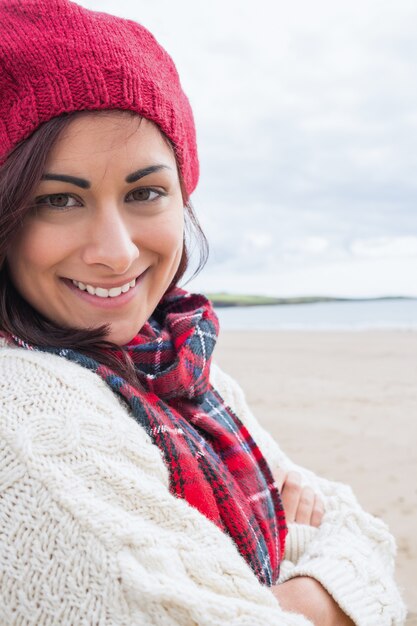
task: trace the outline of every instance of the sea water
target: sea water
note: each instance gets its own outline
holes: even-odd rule
[[[225,330],[353,330],[384,329],[417,330],[417,299],[389,299],[383,300],[332,302],[290,305],[278,305],[243,307],[216,308],[216,312],[220,320],[221,328]]]

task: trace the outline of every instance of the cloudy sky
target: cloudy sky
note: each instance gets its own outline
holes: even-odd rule
[[[135,19],[150,29],[173,57],[194,110],[197,127],[201,167],[200,185],[191,199],[210,241],[211,259],[202,274],[190,285],[194,289],[280,295],[303,295],[312,294],[358,296],[389,295],[417,295],[417,5],[416,0],[256,0],[117,0],[78,0],[85,6]]]

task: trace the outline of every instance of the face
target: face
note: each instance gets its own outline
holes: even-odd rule
[[[36,207],[27,216],[7,258],[12,281],[22,296],[45,317],[63,327],[91,328],[110,324],[109,340],[121,346],[130,341],[150,316],[174,277],[182,255],[184,219],[183,201],[175,158],[172,149],[154,124],[148,121],[125,113],[113,112],[104,114],[88,113],[73,120],[63,132],[49,156],[43,178],[30,201]]]

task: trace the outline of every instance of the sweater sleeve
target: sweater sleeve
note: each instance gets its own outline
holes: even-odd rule
[[[168,488],[168,473],[159,451],[117,398],[95,374],[55,356],[9,348],[0,351],[0,626],[134,626],[212,626],[228,624],[234,626],[312,626],[303,616],[282,611],[270,589],[261,586],[228,537],[186,502],[171,495]]]
[[[310,485],[323,500],[325,507],[325,514],[319,529],[296,523],[289,525],[285,558],[281,568],[280,583],[297,576],[311,576],[320,582],[357,626],[402,626],[405,621],[405,608],[393,578],[394,572],[395,542],[384,522],[363,511],[349,487],[340,483],[327,481],[296,465],[286,456],[275,441],[259,424],[248,407],[242,390],[234,380],[214,366],[212,372],[212,382],[226,402],[245,424],[260,448],[273,471],[279,468],[298,471],[302,477],[303,485]]]

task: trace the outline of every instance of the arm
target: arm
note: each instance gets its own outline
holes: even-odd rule
[[[321,584],[312,577],[295,577],[273,588],[274,594],[283,609],[287,611],[294,611],[303,615],[309,619],[317,626],[355,626],[352,621],[340,608],[329,593],[325,590]]]
[[[278,600],[281,607],[288,611],[293,611],[305,616],[318,626],[354,626],[352,620],[341,610],[339,606],[319,582],[310,577],[300,576],[292,578],[273,588],[274,595]],[[274,478],[279,489],[286,517],[287,524],[320,527],[324,512],[324,505],[320,499],[309,486],[302,487],[302,478],[299,473],[291,471],[286,474],[281,468],[275,474]]]
[[[405,609],[393,579],[395,544],[385,524],[362,510],[349,487],[322,479],[292,463],[266,431],[260,426],[248,408],[242,390],[233,380],[218,369],[213,368],[212,383],[248,428],[264,454],[273,472],[280,469],[286,472],[294,470],[301,474],[303,485],[311,487],[324,503],[325,511],[322,522],[318,528],[303,524],[290,524],[285,557],[281,571],[280,584],[303,576],[313,578],[331,595],[342,610],[357,626],[401,626],[405,619]]]
[[[0,351],[0,595],[0,624],[34,626],[58,623],[67,626],[99,624],[104,626],[125,625],[213,626],[227,624],[234,626],[312,626],[303,616],[284,612],[270,590],[260,585],[227,536],[183,500],[173,497],[168,490],[168,474],[159,452],[106,385],[90,372],[56,357],[16,349]]]

